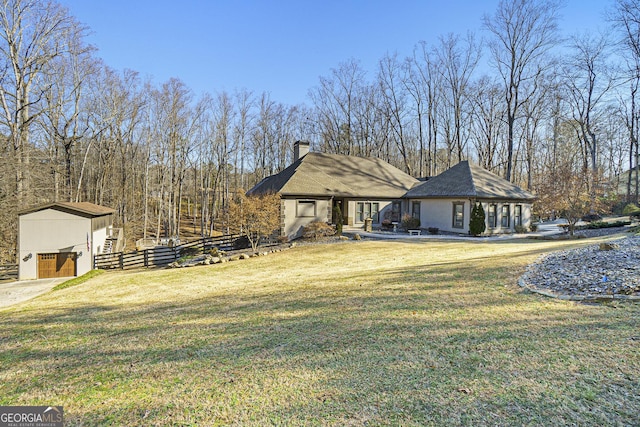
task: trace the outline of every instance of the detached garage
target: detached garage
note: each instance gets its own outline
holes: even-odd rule
[[[32,208],[19,213],[19,280],[80,276],[93,269],[94,255],[104,252],[105,245],[113,236],[113,221],[115,210],[87,202],[76,203],[66,202],[56,202]]]

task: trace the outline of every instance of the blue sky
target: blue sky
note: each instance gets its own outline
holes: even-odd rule
[[[97,55],[115,70],[132,69],[160,84],[172,77],[178,77],[198,95],[204,92],[230,91],[246,88],[256,93],[269,92],[272,100],[291,105],[308,102],[308,90],[317,85],[319,77],[329,75],[331,69],[351,58],[358,60],[371,79],[375,73],[377,62],[388,52],[397,52],[401,58],[408,56],[419,41],[436,44],[440,36],[450,33],[480,32],[482,15],[494,13],[499,0],[350,1],[318,0],[245,1],[191,0],[59,0],[78,20],[90,28],[89,41],[99,49]],[[558,23],[566,34],[607,27],[602,17],[611,0],[567,0]]]

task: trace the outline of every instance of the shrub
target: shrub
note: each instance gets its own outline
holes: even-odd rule
[[[252,246],[249,238],[245,235],[238,237],[233,243],[233,249],[235,250],[244,249],[248,248]]]
[[[435,235],[437,235],[439,232],[439,228],[435,227],[429,227],[428,230],[429,233]]]
[[[322,237],[331,236],[335,234],[335,231],[332,226],[324,222],[319,221],[310,223],[303,228],[303,237],[307,239],[311,239],[316,240]]]
[[[600,215],[596,214],[587,214],[582,217],[581,220],[585,222],[590,222],[601,221],[602,219],[602,217]]]
[[[415,229],[419,228],[421,224],[419,218],[412,217],[409,213],[405,213],[402,218],[401,224],[403,228],[408,230],[411,229]]]
[[[627,215],[633,217],[640,217],[640,208],[635,205],[631,203],[625,206],[622,212],[623,215]]]
[[[535,232],[537,231],[538,225],[537,223],[532,223],[530,226],[530,231]]]
[[[201,252],[200,248],[194,247],[189,247],[185,248],[181,248],[180,250],[180,254],[181,258],[186,258],[186,259],[194,257],[200,254]]]
[[[514,226],[516,233],[521,234],[527,233],[527,227],[518,225]]]
[[[342,235],[344,219],[339,205],[336,205],[333,209],[333,214],[336,219],[336,234],[338,235]]]
[[[476,203],[473,208],[471,214],[469,226],[469,231],[471,235],[476,236],[480,235],[484,232],[486,228],[485,217],[485,213],[483,207],[481,203]]]
[[[609,228],[620,227],[628,225],[630,225],[631,221],[618,221],[612,222],[599,221],[590,223],[585,227],[583,228],[590,229],[594,229]]]

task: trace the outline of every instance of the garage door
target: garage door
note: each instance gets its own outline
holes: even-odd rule
[[[76,275],[76,253],[47,253],[45,254],[38,254],[38,278],[46,278],[69,277]]]

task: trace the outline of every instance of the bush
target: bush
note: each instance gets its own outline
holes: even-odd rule
[[[485,217],[485,213],[483,207],[481,203],[476,203],[473,208],[471,214],[469,226],[469,233],[474,236],[478,236],[484,232],[486,228]]]
[[[538,228],[538,224],[536,223],[532,223],[530,226],[530,231],[532,232],[536,232]]]
[[[435,227],[429,227],[428,230],[429,233],[435,235],[437,235],[439,232],[439,228]]]
[[[527,233],[527,227],[518,225],[514,226],[516,233],[521,234]]]
[[[310,223],[303,228],[303,237],[306,239],[311,239],[316,240],[320,238],[334,235],[335,231],[332,226],[324,222],[318,222],[320,221]]]
[[[631,203],[625,206],[622,212],[623,215],[627,215],[633,217],[640,217],[640,208],[635,205]]]
[[[594,229],[609,228],[620,227],[628,225],[630,225],[630,221],[620,221],[610,222],[599,221],[590,223],[585,227],[583,228],[590,229]]]
[[[343,215],[342,213],[339,205],[336,205],[333,210],[334,217],[336,218],[336,234],[338,235],[342,235],[343,227],[343,221],[344,223]]]
[[[596,214],[587,214],[581,218],[582,221],[587,222],[593,222],[602,220],[602,218],[600,215]]]
[[[249,239],[246,235],[244,235],[239,237],[235,240],[233,244],[233,248],[234,250],[245,249],[251,247],[251,243]]]
[[[401,224],[403,228],[408,230],[411,229],[415,229],[419,228],[421,224],[419,218],[412,217],[409,213],[405,213],[402,218]]]

